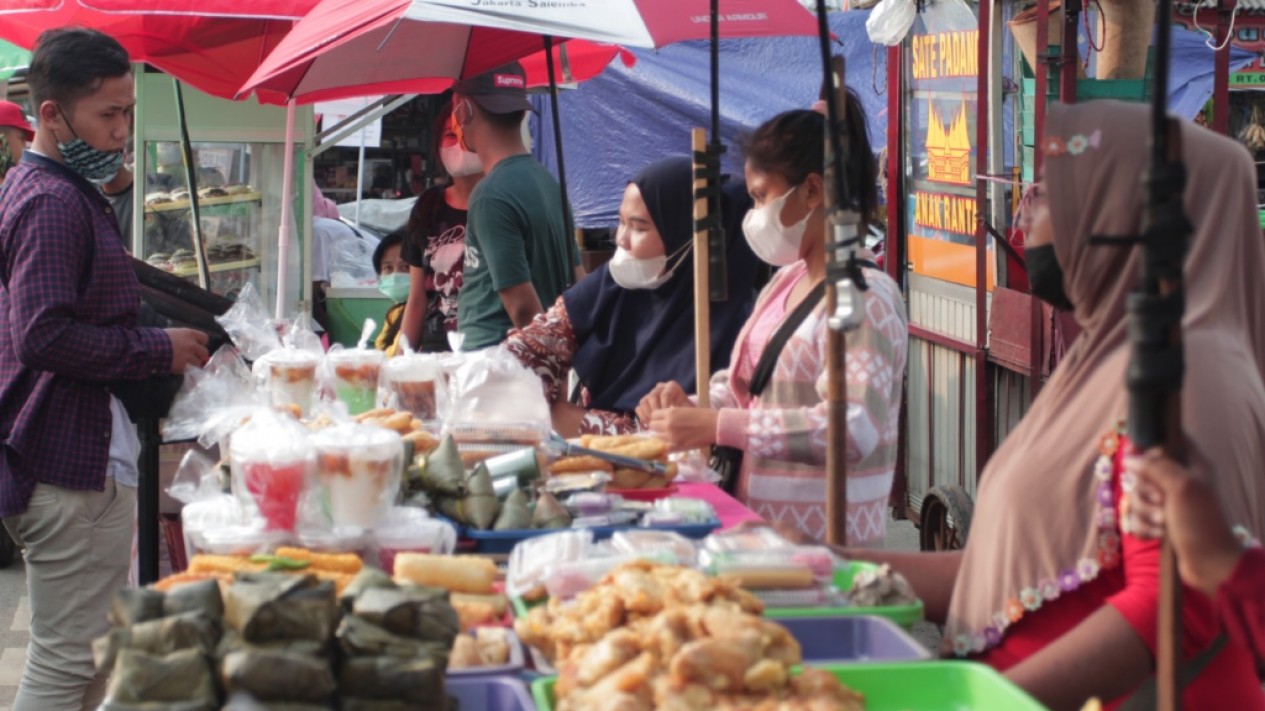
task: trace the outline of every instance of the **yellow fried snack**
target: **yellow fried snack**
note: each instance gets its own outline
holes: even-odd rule
[[[580,440],[582,446],[589,449],[595,449],[605,451],[610,451],[614,448],[622,447],[648,438],[641,435],[613,435],[609,436],[597,435],[583,435]]]
[[[662,478],[645,471],[625,468],[614,469],[609,487],[616,489],[630,489],[653,488],[652,484],[656,478],[661,482]]]
[[[357,422],[364,422],[373,419],[389,416],[395,414],[395,410],[388,408],[377,408],[365,412],[355,416],[352,418]]]
[[[611,472],[615,469],[611,463],[593,456],[572,456],[560,459],[548,467],[550,473],[557,474],[599,471]]]
[[[263,563],[253,563],[247,556],[225,555],[197,554],[190,560],[187,572],[197,574],[225,574],[229,576],[239,572],[257,572],[265,570],[267,565]]]
[[[413,444],[415,453],[428,453],[436,449],[439,443],[437,439],[425,431],[417,430],[403,436],[402,439]]]
[[[453,599],[450,603],[457,613],[461,631],[467,631],[480,626],[496,622],[499,618],[493,605],[487,602]]]
[[[663,460],[668,455],[668,445],[662,440],[651,438],[645,438],[639,441],[603,450],[610,453],[648,461]]]
[[[204,581],[210,579],[215,579],[222,583],[231,583],[233,579],[232,574],[218,571],[192,572],[187,570],[183,572],[174,574],[158,581],[151,586],[154,590],[161,592],[168,592],[175,588],[186,584]]]
[[[275,556],[311,563],[308,572],[319,573],[325,572],[354,575],[360,572],[364,564],[358,555],[351,553],[320,553],[297,547],[279,547],[276,551]]]

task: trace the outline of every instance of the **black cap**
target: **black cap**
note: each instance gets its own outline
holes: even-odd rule
[[[495,114],[505,114],[521,111],[534,110],[526,95],[526,74],[520,63],[512,62],[475,77],[459,81],[454,87],[454,92],[471,98],[485,111]]]

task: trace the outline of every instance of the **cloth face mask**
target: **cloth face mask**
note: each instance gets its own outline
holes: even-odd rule
[[[118,174],[124,163],[124,150],[104,151],[94,148],[79,137],[63,112],[63,119],[74,137],[71,141],[58,143],[58,148],[64,162],[69,168],[94,184],[101,185],[109,182]]]
[[[1039,299],[1060,310],[1069,311],[1074,309],[1064,290],[1064,274],[1057,260],[1052,243],[1036,247],[1030,247],[1025,250],[1024,258],[1030,284],[1031,293]]]

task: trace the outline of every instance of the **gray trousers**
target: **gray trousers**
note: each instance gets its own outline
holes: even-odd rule
[[[26,664],[12,711],[94,711],[103,699],[108,673],[96,674],[91,651],[91,641],[109,631],[107,616],[115,593],[128,583],[136,490],[107,478],[104,492],[72,490],[44,484],[37,484],[26,512],[2,521],[19,545],[23,546],[31,613],[30,636]]]

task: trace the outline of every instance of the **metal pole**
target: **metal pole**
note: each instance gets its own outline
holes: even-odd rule
[[[138,464],[137,513],[138,580],[141,585],[147,585],[157,581],[159,577],[159,507],[160,465],[159,448],[161,444],[157,419],[145,418],[137,422],[137,433],[142,447]]]
[[[182,160],[187,182],[192,220],[192,238],[199,285],[203,290],[209,290],[210,285],[209,271],[201,222],[196,170],[186,118],[181,84],[179,80],[173,77],[177,116],[181,138]]]
[[[545,35],[544,40],[550,96],[550,101],[552,124],[557,162],[561,204],[566,228],[574,231],[576,229],[569,204],[562,133],[561,129],[558,90],[554,61],[553,47],[554,43],[551,36]]]
[[[358,164],[355,224],[358,229],[361,225],[361,213],[363,202],[364,186],[365,164],[365,153],[366,149],[365,140],[365,128],[361,127],[360,131],[358,153]]]
[[[726,265],[726,243],[723,224],[718,221],[722,213],[720,186],[720,158],[724,151],[721,135],[719,48],[719,0],[710,0],[710,77],[711,133],[708,149],[715,159],[714,170],[709,172],[708,183],[714,188],[709,199],[709,213],[715,217],[715,223],[709,230],[709,248],[706,261],[709,277],[709,296],[712,301],[722,302],[728,299],[728,279]]]
[[[294,172],[294,140],[295,100],[291,97],[287,103],[285,137],[283,163],[283,179],[278,251],[277,280],[277,288],[275,310],[275,318],[279,321],[285,318],[285,300],[288,287],[288,262],[292,235]]]
[[[1213,130],[1224,135],[1229,135],[1229,64],[1232,42],[1228,41],[1228,36],[1232,20],[1236,7],[1236,0],[1222,0],[1218,9],[1215,37],[1218,48],[1215,55],[1214,64],[1213,119],[1212,126]],[[1194,12],[1200,11],[1198,6]]]
[[[991,387],[988,376],[987,350],[988,296],[988,255],[987,244],[989,236],[983,220],[977,222],[975,234],[976,259],[974,384],[976,407],[976,475],[982,473],[984,465],[991,453],[993,436]],[[989,98],[989,78],[987,69],[989,65],[991,14],[994,9],[993,0],[981,0],[979,5],[978,66],[983,69],[977,76],[977,100],[986,102],[984,110],[977,110],[976,163],[976,195],[978,215],[987,215],[985,208],[988,203],[988,183],[980,175],[988,172],[990,112],[986,109]]]

